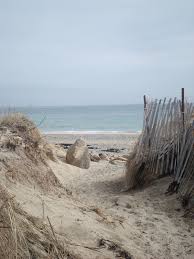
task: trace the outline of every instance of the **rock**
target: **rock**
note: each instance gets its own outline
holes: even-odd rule
[[[22,138],[18,136],[14,136],[13,139],[16,145],[20,146],[21,144],[22,146],[23,140]]]
[[[87,145],[86,144],[83,140],[79,139],[75,141],[75,143],[68,148],[66,156],[66,162],[73,165],[84,169],[88,169],[90,166],[90,157]]]
[[[107,160],[108,161],[109,160],[107,155],[103,153],[100,153],[99,156],[101,160]]]
[[[129,159],[130,156],[126,154],[123,154],[122,157],[128,159]]]
[[[90,157],[91,161],[95,162],[99,162],[100,160],[100,159],[99,155],[95,154],[90,154]]]
[[[126,208],[131,209],[132,207],[128,202],[126,205]]]
[[[0,129],[1,133],[6,134],[8,132],[8,128],[3,126],[0,126]]]
[[[114,153],[115,151],[115,153],[119,153],[121,150],[121,149],[115,148],[108,148],[110,149],[102,150],[102,151]],[[122,149],[122,150],[123,150],[124,149]]]

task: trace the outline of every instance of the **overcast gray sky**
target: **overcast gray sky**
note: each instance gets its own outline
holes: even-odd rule
[[[0,105],[59,105],[118,104],[141,103],[143,94],[147,94],[153,97],[174,96],[179,95],[181,87],[185,87],[187,95],[194,101],[194,0],[188,0],[60,0],[0,0]]]

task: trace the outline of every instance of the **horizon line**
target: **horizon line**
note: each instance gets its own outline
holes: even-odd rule
[[[121,106],[138,105],[143,105],[143,103],[129,103],[127,104],[85,104],[81,105],[83,104],[76,105],[78,104],[66,105],[25,105],[19,106],[15,105],[17,106],[4,105],[0,105],[0,109],[3,108],[9,109],[20,108],[52,108],[56,107],[54,108],[67,107],[89,107],[94,106],[92,107],[107,106]]]

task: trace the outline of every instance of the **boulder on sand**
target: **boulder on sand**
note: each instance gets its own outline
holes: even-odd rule
[[[99,162],[101,159],[98,154],[90,154],[90,157],[91,161],[95,162]]]
[[[66,161],[67,163],[84,169],[88,169],[90,166],[90,157],[88,148],[86,144],[82,139],[77,139],[75,143],[68,148],[66,156]]]

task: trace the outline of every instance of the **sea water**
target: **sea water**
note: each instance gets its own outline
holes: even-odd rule
[[[53,107],[17,107],[10,110],[23,113],[33,120],[38,127],[44,132],[52,132],[75,131],[100,132],[100,131],[113,132],[117,131],[128,132],[136,132],[141,131],[142,127],[143,115],[143,105],[137,104],[133,104],[129,105],[122,105],[100,106],[75,106]]]

